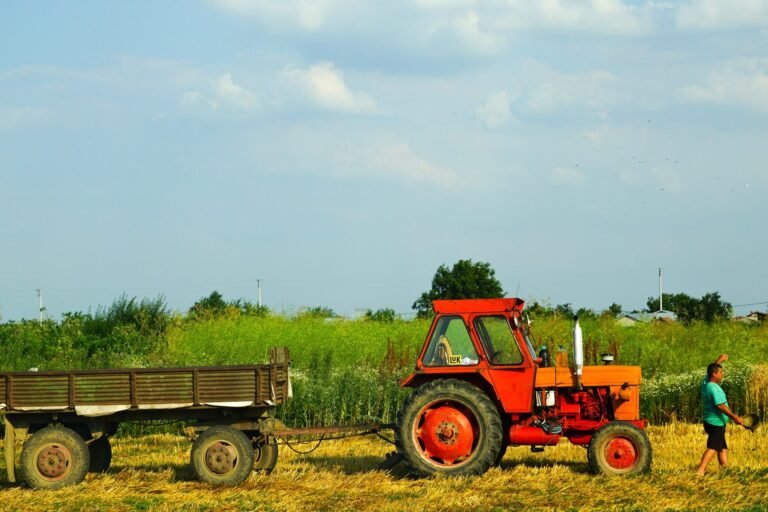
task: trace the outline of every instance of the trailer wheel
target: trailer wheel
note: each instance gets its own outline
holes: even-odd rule
[[[628,475],[645,473],[649,471],[652,463],[652,448],[645,432],[631,423],[619,421],[614,421],[603,426],[595,433],[588,447],[588,463],[592,472],[610,475]]]
[[[103,473],[107,471],[111,465],[112,453],[111,444],[107,436],[102,436],[88,445],[88,448],[90,456],[90,463],[88,472],[95,473]]]
[[[250,441],[241,431],[229,426],[215,426],[207,429],[200,434],[193,444],[191,452],[191,464],[199,480],[213,485],[230,486],[238,485],[248,478],[254,464],[254,451]]]
[[[34,433],[24,444],[20,458],[20,479],[30,487],[44,489],[57,489],[82,482],[88,471],[90,460],[89,451],[82,437],[72,430],[61,426],[53,426],[44,428]]]
[[[275,444],[268,444],[261,442],[253,442],[254,458],[254,470],[268,474],[270,474],[276,465],[278,458],[278,446]]]
[[[502,446],[502,423],[496,406],[484,392],[469,383],[454,379],[438,379],[425,384],[415,390],[404,403],[399,412],[395,433],[395,440],[398,451],[414,473],[425,476],[440,473],[455,475],[477,475],[485,473],[496,461]]]

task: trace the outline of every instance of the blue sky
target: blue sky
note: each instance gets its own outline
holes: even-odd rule
[[[420,0],[381,2],[341,0],[193,0],[187,1],[0,2],[0,314],[3,320],[37,317],[36,288],[42,288],[49,316],[96,309],[124,293],[141,298],[164,295],[172,309],[183,311],[215,288],[227,298],[256,300],[256,280],[261,279],[264,302],[277,311],[323,304],[348,317],[360,309],[390,307],[403,313],[429,284],[437,266],[467,258],[491,263],[509,296],[602,309],[615,301],[631,311],[657,293],[657,268],[664,268],[665,291],[700,295],[714,290],[735,305],[768,301],[766,142],[768,138],[768,0],[659,2],[631,1]]]

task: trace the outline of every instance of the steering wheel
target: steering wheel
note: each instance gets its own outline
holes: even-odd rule
[[[505,351],[503,348],[493,352],[490,358],[490,362],[493,363],[499,364],[505,358],[501,357],[505,355]]]

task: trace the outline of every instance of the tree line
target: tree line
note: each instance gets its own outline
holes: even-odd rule
[[[501,298],[505,293],[490,264],[486,262],[474,262],[469,259],[459,261],[450,268],[444,264],[439,266],[433,278],[430,290],[423,292],[412,305],[418,317],[425,318],[432,315],[432,300],[442,299]],[[727,319],[732,316],[733,306],[721,298],[719,292],[705,293],[701,298],[695,298],[684,293],[662,294],[664,308],[675,313],[679,321],[686,323],[701,321],[711,323],[721,319]],[[595,318],[599,316],[617,317],[623,313],[622,306],[614,302],[604,310],[597,312],[588,308],[581,308],[574,310],[570,303],[554,305],[533,301],[525,307],[530,317],[550,316],[554,315],[570,318],[577,314],[580,318]],[[652,313],[660,310],[659,297],[649,297],[646,303],[647,309],[629,313]]]

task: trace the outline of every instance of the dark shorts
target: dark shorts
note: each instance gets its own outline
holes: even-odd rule
[[[704,422],[704,429],[708,436],[707,443],[707,448],[717,451],[726,450],[727,446],[725,438],[725,426],[717,426]]]

